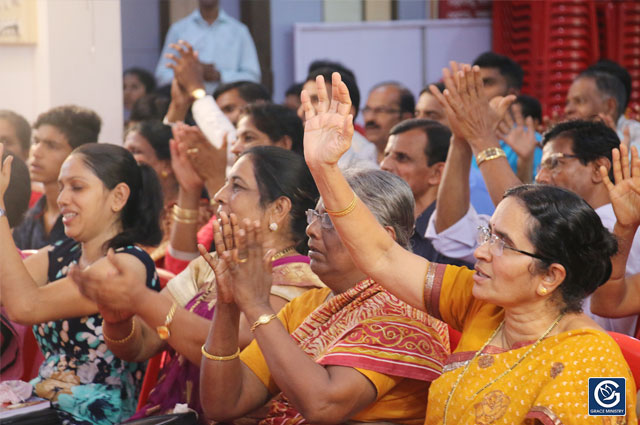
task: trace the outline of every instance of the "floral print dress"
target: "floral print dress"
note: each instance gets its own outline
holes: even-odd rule
[[[90,316],[52,321],[35,325],[33,329],[38,344],[45,357],[38,376],[31,383],[37,396],[51,400],[59,411],[64,424],[93,424],[98,425],[119,423],[132,415],[136,407],[138,394],[144,373],[144,364],[126,362],[118,358],[109,350],[103,338],[102,325],[102,318],[98,313]],[[48,280],[52,282],[64,277],[70,264],[78,262],[81,254],[81,245],[71,239],[56,242],[49,254]],[[153,260],[139,247],[128,246],[115,251],[133,254],[145,265],[147,272],[147,286],[156,290],[160,290]]]

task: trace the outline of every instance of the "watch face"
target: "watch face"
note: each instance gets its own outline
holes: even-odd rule
[[[170,334],[168,327],[163,325],[164,326],[158,326],[156,330],[158,335],[160,339],[165,340],[169,338]]]

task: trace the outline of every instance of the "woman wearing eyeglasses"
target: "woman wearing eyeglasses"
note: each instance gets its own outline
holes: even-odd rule
[[[607,387],[607,394],[599,393],[602,406],[627,395],[619,413],[624,419],[609,414],[604,421],[635,423],[635,384],[618,346],[598,325],[581,312],[582,300],[607,280],[611,272],[611,257],[617,250],[616,240],[604,227],[596,213],[581,198],[566,190],[542,185],[520,186],[508,191],[492,216],[488,229],[481,230],[480,245],[476,250],[476,270],[430,263],[401,247],[378,225],[367,207],[349,187],[335,163],[348,146],[353,127],[348,113],[349,97],[345,87],[334,74],[332,104],[323,101],[315,111],[303,91],[303,105],[306,111],[305,138],[305,156],[327,209],[333,211],[333,223],[358,268],[403,300],[443,320],[463,334],[455,353],[449,356],[442,375],[430,386],[426,424],[512,424],[526,421],[545,423],[603,423],[603,417],[589,416],[589,377],[626,377],[626,389]],[[446,92],[450,108],[488,108],[483,92],[479,70],[470,68],[456,76],[459,92],[467,92],[468,98],[451,91]],[[327,99],[323,82],[318,81],[320,99]],[[467,98],[473,99],[471,104],[462,104]]]
[[[270,284],[262,272],[262,247],[258,246],[259,255],[246,255],[239,249],[242,261],[232,279],[226,278],[224,268],[235,267],[228,263],[224,252],[229,245],[218,243],[217,250],[223,261],[210,260],[221,287],[233,288],[233,297],[229,301],[221,294],[203,354],[200,383],[203,409],[209,418],[219,421],[228,421],[244,415],[272,399],[267,417],[260,424],[284,424],[377,422],[420,425],[424,423],[428,384],[441,374],[441,367],[449,352],[447,326],[396,298],[357,268],[332,225],[332,220],[320,199],[316,209],[307,211],[310,267],[328,287],[308,291],[285,306],[279,313],[267,305]],[[414,221],[414,200],[411,190],[401,178],[381,170],[350,171],[347,178],[350,186],[373,212],[377,224],[401,246],[408,248]],[[238,356],[238,340],[232,337],[237,331],[239,311],[248,319],[256,339]]]

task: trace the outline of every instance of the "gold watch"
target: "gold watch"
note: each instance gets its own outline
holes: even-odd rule
[[[265,325],[272,321],[272,320],[277,318],[277,314],[262,314],[262,315],[258,317],[258,318],[251,327],[249,331],[254,332],[256,328],[262,325]]]
[[[156,331],[160,339],[166,340],[170,337],[171,333],[169,327],[172,321],[176,311],[178,303],[174,302],[171,307],[166,317],[165,321],[163,325],[157,326]]]

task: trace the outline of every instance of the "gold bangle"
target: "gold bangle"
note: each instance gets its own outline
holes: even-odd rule
[[[476,157],[476,162],[478,166],[484,162],[488,161],[502,157],[506,158],[506,154],[503,149],[494,147],[490,147],[480,152]]]
[[[334,211],[330,210],[325,207],[325,211],[331,216],[336,217],[340,217],[345,216],[352,212],[355,208],[357,203],[357,196],[354,192],[352,201],[349,204],[345,209],[338,211]]]
[[[227,356],[216,356],[211,354],[206,351],[205,347],[206,343],[202,345],[201,350],[202,355],[206,358],[210,360],[219,361],[227,361],[232,360],[239,357],[241,351],[239,347],[237,349],[235,353],[231,355]]]
[[[115,339],[109,338],[106,334],[103,328],[103,337],[105,341],[113,343],[120,344],[126,342],[133,337],[135,330],[136,326],[135,325],[135,319],[133,319],[130,333],[124,338],[120,339]],[[104,323],[103,321],[103,325],[104,327]]]
[[[260,326],[261,325],[265,325],[272,321],[273,319],[277,318],[277,314],[263,314],[257,319],[251,327],[249,331],[254,332],[256,328]]]
[[[197,219],[199,215],[199,210],[197,209],[184,209],[175,204],[172,209],[173,215],[180,218],[187,219]]]
[[[186,224],[195,224],[199,221],[196,219],[188,219],[180,217],[175,214],[173,214],[172,217],[175,222]]]

